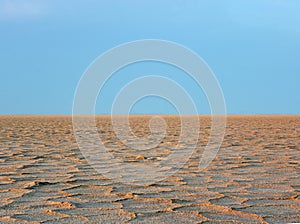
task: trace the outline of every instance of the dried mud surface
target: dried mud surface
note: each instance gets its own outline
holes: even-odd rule
[[[107,178],[94,170],[88,163],[79,150],[72,130],[72,120],[70,116],[0,116],[0,223],[171,223],[291,223],[300,222],[300,116],[252,115],[254,116],[228,116],[225,138],[217,156],[210,166],[204,170],[198,170],[199,159],[210,134],[210,118],[205,116],[200,116],[201,131],[197,149],[187,163],[174,175],[154,184],[139,186],[126,185]],[[99,131],[104,143],[116,157],[127,163],[143,164],[161,160],[170,153],[170,148],[177,143],[180,132],[180,120],[174,116],[165,116],[168,125],[167,134],[159,146],[153,149],[140,151],[127,148],[113,133],[109,117],[100,115],[97,119]],[[148,123],[150,116],[132,116],[130,121],[132,129],[136,136],[144,136],[149,134]],[[114,165],[107,161],[107,165]]]

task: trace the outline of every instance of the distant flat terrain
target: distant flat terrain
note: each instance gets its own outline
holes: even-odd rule
[[[154,184],[138,186],[125,184],[109,179],[93,169],[84,157],[78,147],[73,132],[71,116],[0,116],[0,223],[138,223],[293,223],[300,222],[300,115],[254,115],[250,116],[230,115],[227,119],[227,127],[224,141],[215,159],[206,170],[198,170],[199,161],[210,134],[210,116],[200,116],[200,136],[197,149],[186,164],[172,176]],[[114,156],[125,163],[138,165],[157,163],[171,153],[171,149],[178,141],[180,133],[180,119],[175,116],[164,116],[168,127],[165,137],[157,147],[147,150],[133,150],[124,145],[113,132],[109,116],[97,116],[97,126],[103,142]],[[148,122],[151,116],[131,116],[130,122],[133,133],[139,137],[147,136],[150,132]],[[107,161],[107,166],[114,165]]]

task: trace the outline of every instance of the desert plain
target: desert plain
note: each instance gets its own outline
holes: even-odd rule
[[[224,140],[217,155],[210,165],[204,169],[198,169],[200,157],[208,141],[210,133],[210,116],[200,116],[200,137],[194,152],[186,163],[172,175],[154,183],[141,185],[136,185],[112,179],[92,167],[81,152],[74,136],[71,116],[13,116],[0,116],[0,223],[172,223],[300,223],[300,115],[228,115]],[[113,155],[124,163],[140,165],[158,163],[171,153],[170,148],[178,142],[180,127],[180,119],[176,116],[164,116],[167,126],[166,136],[157,147],[147,150],[139,150],[131,149],[122,143],[114,133],[109,116],[96,116],[98,130],[103,142]],[[138,137],[149,135],[149,116],[135,115],[130,118],[131,131]],[[105,160],[105,166],[114,166],[110,160]],[[118,172],[118,166],[106,172]]]

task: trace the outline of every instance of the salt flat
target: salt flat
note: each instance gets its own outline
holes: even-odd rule
[[[92,168],[79,150],[73,132],[71,116],[0,116],[0,222],[17,223],[157,223],[283,223],[300,222],[300,116],[292,115],[254,115],[250,116],[230,115],[227,121],[227,128],[224,141],[215,159],[205,170],[198,170],[200,156],[208,140],[210,129],[210,120],[208,116],[200,116],[201,129],[197,149],[186,164],[174,174],[159,182],[148,185],[128,185],[108,178]],[[96,120],[101,138],[105,145],[114,156],[124,163],[140,165],[160,162],[172,152],[171,148],[178,142],[180,131],[180,119],[175,116],[164,116],[168,127],[165,137],[157,147],[147,150],[137,150],[131,149],[122,143],[113,132],[109,116],[98,116]],[[150,132],[148,126],[149,116],[131,116],[130,123],[134,134],[139,137],[147,136]],[[105,166],[114,166],[106,161]],[[117,166],[114,172],[118,172]]]

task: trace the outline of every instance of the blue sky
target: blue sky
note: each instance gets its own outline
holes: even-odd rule
[[[300,113],[300,96],[299,92],[300,74],[300,0],[258,0],[240,1],[236,0],[202,1],[167,0],[161,1],[115,1],[69,1],[47,0],[43,1],[25,0],[0,0],[0,97],[1,103],[0,114],[71,114],[73,98],[78,81],[87,67],[96,57],[109,49],[125,42],[141,39],[161,39],[173,41],[188,47],[200,55],[208,64],[214,72],[223,90],[228,113],[242,114],[265,113]],[[186,79],[181,77],[181,73],[171,68],[144,64],[122,71],[126,78],[118,80],[118,73],[111,79],[111,83],[103,91],[104,97],[97,99],[97,113],[109,113],[109,106],[116,92],[124,81],[129,81],[138,71],[142,74],[150,70],[156,73],[161,72],[184,86],[196,102],[199,113],[206,113],[210,111],[202,92]],[[136,104],[132,109],[132,113],[174,113],[174,107],[162,99],[148,97]]]

